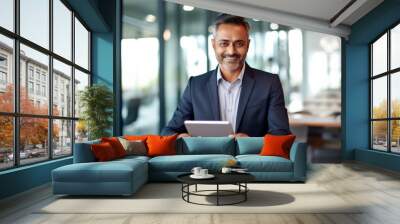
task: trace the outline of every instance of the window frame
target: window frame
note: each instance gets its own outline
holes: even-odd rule
[[[75,83],[75,69],[87,74],[89,78],[88,86],[92,86],[91,51],[91,41],[92,31],[83,20],[72,8],[65,0],[59,0],[67,9],[71,11],[71,17],[69,22],[71,23],[71,59],[68,59],[54,52],[53,26],[54,22],[53,11],[53,0],[48,0],[49,6],[49,45],[48,49],[27,39],[20,35],[20,0],[14,0],[13,3],[14,16],[13,21],[14,30],[12,31],[0,26],[0,35],[12,39],[14,45],[12,54],[13,60],[11,74],[14,78],[14,101],[14,108],[13,112],[4,112],[0,111],[0,116],[8,117],[12,117],[13,121],[13,166],[0,168],[0,172],[17,168],[73,156],[75,139],[75,130],[76,122],[80,118],[75,116],[75,108],[72,106],[70,116],[59,116],[53,115],[53,70],[53,59],[65,64],[71,67],[71,83]],[[45,93],[48,98],[48,110],[47,115],[20,113],[20,66],[21,62],[20,51],[20,47],[22,44],[47,56],[49,60],[48,65],[48,74],[45,87]],[[21,164],[20,153],[20,118],[43,118],[47,119],[48,126],[47,145],[48,156],[37,162]],[[53,155],[55,147],[53,145],[53,123],[58,120],[71,121],[71,153],[67,155],[57,156]],[[75,63],[75,18],[79,21],[88,32],[88,70]],[[36,74],[37,70],[33,67],[33,80],[30,76],[30,70],[31,66],[27,64],[26,82],[31,81],[35,84],[39,82],[42,89],[42,81],[41,77],[43,70],[39,74],[39,80],[36,80]],[[73,84],[71,88],[71,92],[75,97],[75,89]],[[76,98],[72,97],[71,102],[73,106]],[[42,96],[41,88],[38,96]]]
[[[400,72],[400,67],[395,68],[391,70],[391,30],[397,26],[400,26],[400,21],[397,21],[380,34],[374,39],[368,43],[369,51],[369,88],[369,149],[375,151],[384,152],[394,154],[400,154],[400,152],[392,152],[392,139],[391,133],[392,129],[391,125],[392,121],[400,121],[400,117],[392,117],[391,104],[392,104],[391,97],[391,82],[392,76],[399,72]],[[386,107],[387,112],[386,114],[386,118],[373,118],[373,81],[377,79],[382,77],[386,77],[387,97],[387,103]],[[382,73],[374,75],[373,72],[373,44],[377,42],[382,36],[387,35],[387,64],[386,71]],[[386,121],[387,130],[386,131],[387,138],[386,139],[386,151],[381,150],[374,148],[373,139],[373,121]]]

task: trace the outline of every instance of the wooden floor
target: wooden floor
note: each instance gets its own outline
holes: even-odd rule
[[[118,224],[155,224],[159,223],[166,224],[195,223],[202,224],[218,224],[222,223],[235,224],[242,223],[249,224],[270,223],[302,223],[306,224],[321,223],[359,223],[400,224],[400,175],[398,174],[356,163],[346,163],[344,164],[314,164],[310,166],[308,183],[316,183],[324,187],[350,203],[354,201],[366,204],[361,213],[353,214],[235,214],[122,214],[36,214],[32,211],[53,199],[49,186],[43,186],[31,191],[0,202],[0,223],[26,223],[30,224],[71,223],[82,223],[87,224],[91,223]]]

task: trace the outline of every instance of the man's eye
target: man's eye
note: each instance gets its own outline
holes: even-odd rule
[[[223,42],[219,44],[221,47],[227,47],[229,44],[225,42]]]
[[[236,45],[234,46],[239,47],[243,47],[244,46],[244,42],[238,42],[234,44]]]

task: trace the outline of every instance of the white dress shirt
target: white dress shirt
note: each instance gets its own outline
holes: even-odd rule
[[[221,120],[228,121],[232,124],[233,130],[236,134],[236,120],[239,102],[242,85],[243,75],[244,77],[245,64],[244,64],[239,75],[237,79],[231,83],[227,81],[223,78],[221,74],[220,68],[218,65],[217,72],[217,84],[218,88],[219,100]]]

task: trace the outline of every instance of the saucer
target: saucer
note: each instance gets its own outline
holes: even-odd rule
[[[215,176],[211,174],[203,175],[196,175],[192,174],[191,176],[190,174],[190,178],[197,179],[210,179],[215,177]]]

